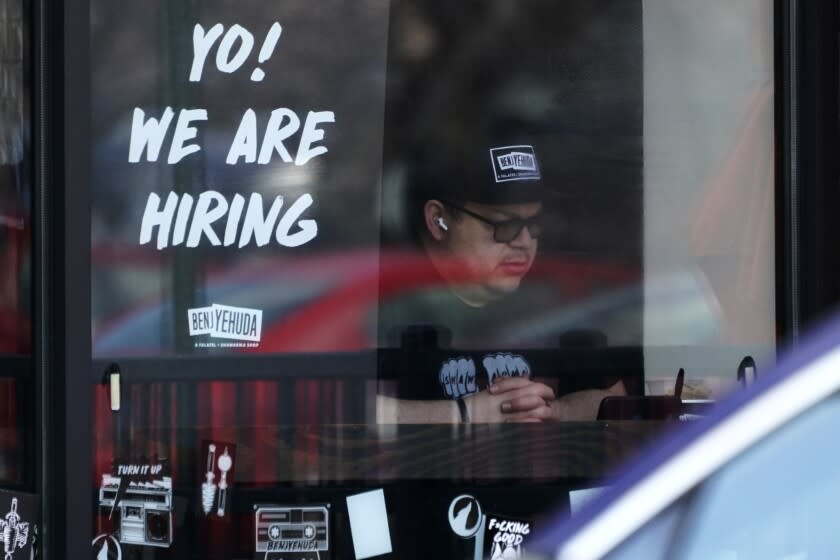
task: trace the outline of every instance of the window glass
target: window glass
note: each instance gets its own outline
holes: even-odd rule
[[[735,383],[737,366],[747,354],[755,359],[759,373],[772,362],[775,340],[774,127],[775,111],[774,94],[773,1],[751,0],[733,5],[725,0],[677,2],[669,0],[645,1],[644,156],[644,318],[646,382],[650,392],[672,387],[674,374],[680,367],[686,370],[685,398],[712,399]]]
[[[479,542],[494,559],[517,553],[535,520],[566,500],[568,488],[592,483],[683,411],[673,393],[679,368],[686,369],[685,397],[710,400],[734,384],[737,363],[748,354],[763,368],[774,347],[772,5],[769,0],[751,0],[736,7],[722,2],[495,0],[373,0],[361,2],[159,1],[124,5],[96,0],[90,2],[92,346],[97,384],[104,370],[124,373],[120,409],[114,413],[108,387],[94,387],[98,552],[112,541],[154,557],[266,557],[293,539],[271,529],[291,504],[316,520],[327,506],[335,557],[360,556],[352,512],[372,506],[374,519],[389,519],[391,542],[365,543],[380,554],[390,546],[399,557],[471,556]]]
[[[31,207],[32,201],[30,135],[30,98],[31,94],[28,43],[28,22],[24,18],[28,4],[22,0],[4,0],[0,5],[0,105],[0,207],[0,354],[28,354],[31,350]]]
[[[24,409],[21,405],[24,401],[24,391],[21,381],[14,379],[0,379],[0,400],[2,404],[0,416],[0,481],[19,484],[24,481],[25,474],[24,453],[24,420],[23,415]]]
[[[228,28],[217,21],[231,15],[223,6],[159,7],[137,17],[93,3],[93,269],[94,354],[101,357],[344,351],[396,346],[401,327],[434,323],[452,332],[455,347],[476,340],[499,347],[558,348],[583,331],[592,345],[645,347],[646,392],[662,393],[682,366],[688,374],[687,397],[712,398],[731,385],[740,359],[750,354],[762,369],[774,347],[772,2],[753,0],[734,11],[726,3],[622,5],[612,2],[567,8],[560,23],[552,16],[558,7],[531,0],[508,12],[489,1],[458,10],[408,0],[310,19],[300,10],[268,19],[259,1],[244,5]],[[529,246],[495,240],[500,220],[510,233],[533,240]],[[486,248],[462,236],[462,222],[491,241]],[[125,63],[144,69],[121,82],[110,79]],[[124,51],[115,37],[135,36],[142,49]],[[261,44],[243,17],[263,23]],[[462,305],[475,320],[452,325]],[[456,229],[442,239],[439,218]],[[310,45],[325,30],[333,40]],[[506,332],[486,338],[488,324]],[[260,64],[278,68],[271,77]],[[340,320],[325,330],[325,318]]]
[[[604,560],[629,560],[641,558],[652,560],[662,560],[670,558],[669,553],[671,544],[679,526],[684,508],[684,500],[662,512],[636,532],[622,544],[606,556]]]
[[[831,556],[838,547],[837,533],[831,519],[840,491],[840,479],[834,466],[840,458],[840,450],[830,442],[840,414],[840,401],[836,396],[817,406],[740,457],[706,482],[699,491],[679,539],[680,553],[674,557],[690,559],[723,558],[753,559],[816,558]]]
[[[122,8],[107,2],[92,2],[92,185],[93,335],[95,356],[148,356],[333,351],[374,347],[360,325],[366,309],[376,306],[378,249],[377,187],[380,173],[388,12],[387,2],[370,2],[350,8],[335,4],[315,12],[308,4],[296,2],[281,8],[253,0],[232,6],[226,2],[162,3]],[[353,314],[357,318],[331,330],[319,328],[330,315]],[[331,301],[329,313],[318,312]]]
[[[13,484],[19,487],[32,481],[34,470],[27,462],[29,447],[25,440],[33,401],[32,384],[27,380],[32,368],[32,228],[31,75],[32,58],[30,48],[30,3],[24,0],[1,0],[0,5],[0,484]]]
[[[645,525],[608,555],[609,560],[628,558],[655,558],[698,559],[717,558],[760,559],[818,558],[831,555],[839,544],[830,516],[840,492],[840,480],[833,467],[838,458],[838,450],[828,442],[840,414],[840,399],[835,395],[808,411],[744,453]]]

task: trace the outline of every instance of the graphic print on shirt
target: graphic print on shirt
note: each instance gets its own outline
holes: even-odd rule
[[[489,354],[484,357],[482,361],[488,376],[488,382],[491,386],[498,377],[531,377],[530,365],[522,356],[509,353],[499,353],[495,354]]]
[[[475,364],[472,358],[459,357],[454,359],[447,360],[442,364],[439,374],[439,382],[446,398],[457,399],[480,392],[477,381]],[[520,355],[508,353],[486,354],[482,360],[489,387],[498,377],[531,377],[531,368],[527,361]]]
[[[471,358],[460,357],[448,360],[443,363],[439,373],[439,380],[442,387],[447,398],[456,399],[478,392],[476,380],[475,364]]]

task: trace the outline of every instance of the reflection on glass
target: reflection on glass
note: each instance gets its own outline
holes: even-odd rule
[[[131,454],[169,458],[175,498],[220,484],[202,441],[236,444],[236,477],[230,494],[238,526],[254,522],[254,504],[331,501],[385,485],[398,557],[463,557],[463,542],[437,534],[437,500],[446,508],[457,483],[485,485],[482,503],[503,504],[514,519],[547,511],[565,498],[569,480],[595,479],[657,431],[659,423],[594,423],[602,399],[672,394],[678,369],[686,368],[685,397],[715,397],[732,380],[741,357],[772,349],[774,287],[766,241],[772,238],[772,177],[762,172],[773,129],[762,110],[771,102],[767,8],[759,1],[723,10],[723,4],[623,1],[494,0],[470,2],[419,0],[271,4],[259,1],[158,2],[125,5],[92,1],[92,234],[93,354],[98,358],[199,356],[216,366],[229,363],[235,379],[128,385],[121,414],[111,414],[105,388],[95,388],[96,478],[108,473],[115,458]],[[217,530],[206,520],[184,522],[176,515],[172,548],[149,556],[176,558],[184,546],[204,557],[247,557],[255,543],[247,536]],[[657,65],[674,52],[682,71],[744,78],[710,92],[671,81]],[[164,131],[158,153],[132,134],[151,117]],[[185,141],[199,148],[185,155],[173,140],[185,107],[196,134]],[[307,159],[306,122],[324,134],[310,143],[327,150]],[[725,214],[730,197],[749,211],[746,222]],[[418,542],[417,526],[442,543],[431,552]],[[347,358],[369,360],[355,375],[342,375]],[[254,380],[250,363],[275,368],[270,379]],[[708,26],[721,13],[737,20],[724,29]],[[100,513],[96,526],[106,533],[119,526]],[[251,36],[254,44],[241,61],[232,55]],[[210,360],[256,353],[272,357],[256,360]],[[269,42],[276,21],[283,27],[278,40]],[[750,44],[734,58],[720,54]],[[447,488],[426,491],[429,479]],[[511,487],[528,499],[510,500]],[[197,43],[207,55],[196,63]]]
[[[102,2],[93,4],[93,171],[93,279],[94,353],[101,356],[344,351],[399,346],[398,326],[424,319],[419,308],[437,306],[452,316],[439,321],[451,332],[453,349],[488,344],[491,350],[559,347],[582,330],[613,347],[644,347],[646,393],[663,394],[679,368],[687,370],[686,397],[713,398],[731,385],[739,359],[751,354],[763,370],[774,347],[772,4],[754,0],[736,9],[722,2],[685,6],[662,0],[642,11],[638,3],[600,2],[565,6],[559,22],[552,3],[530,0],[514,10],[492,1],[454,9],[434,2],[370,3],[352,13],[309,20],[305,9],[291,6],[268,18],[259,2],[243,3],[236,21],[255,38],[251,59],[262,74],[254,80],[250,63],[220,72],[217,52],[231,25],[212,40],[197,82],[192,37],[195,23],[227,10],[221,3],[177,8],[160,3],[133,15]],[[513,150],[519,160],[489,150],[525,145],[534,150],[547,195],[540,200],[540,241],[519,260],[502,256],[512,286],[481,286],[465,278],[422,284],[422,261],[434,253],[417,245],[417,187],[435,190],[446,220],[458,225],[457,213],[498,221],[511,215],[467,207],[452,199],[485,170],[469,164],[479,152],[486,165],[499,156],[496,180],[524,165],[529,153]],[[197,152],[170,159],[173,132],[169,130],[154,162],[146,149],[130,146],[136,108],[146,118],[163,116],[169,106],[174,129],[184,107],[206,109],[206,120],[195,120]],[[320,121],[326,153],[297,162],[309,113],[333,112],[335,122]],[[486,300],[476,289],[516,296],[493,298],[495,311],[475,320],[446,303],[446,293]],[[275,110],[276,124],[286,118],[295,131],[274,152],[265,132]],[[253,58],[277,19],[284,29],[263,63]],[[296,248],[277,241],[306,232],[303,221],[318,223],[317,236]],[[123,81],[109,79],[127,63],[139,70]],[[265,227],[245,228],[248,213],[260,216]],[[288,231],[278,225],[289,212],[299,218]],[[144,216],[163,214],[172,211],[143,231]],[[243,123],[254,123],[257,134],[249,142]],[[244,310],[225,322],[225,308]],[[239,338],[226,338],[225,328],[242,331]],[[415,283],[399,276],[414,270]],[[475,258],[464,273],[477,273]]]
[[[840,402],[836,396],[819,405],[750,450],[704,484],[686,520],[687,532],[678,544],[675,557],[694,560],[719,557],[756,558],[816,558],[833,556],[838,546],[837,534],[831,521],[840,490],[840,479],[834,466],[840,458],[837,447],[831,443],[840,417]]]
[[[24,453],[23,430],[21,399],[21,388],[18,382],[12,379],[0,379],[0,483],[20,484],[27,473],[24,472]]]
[[[663,560],[668,558],[669,549],[679,526],[683,509],[683,504],[677,504],[662,512],[635,533],[617,548],[606,556],[605,560],[631,560],[643,558],[650,560]]]
[[[334,2],[315,13],[305,1],[273,6],[253,0],[236,4],[216,0],[202,3],[164,2],[122,7],[103,1],[92,2],[92,173],[93,349],[96,356],[153,356],[335,351],[370,347],[361,319],[376,300],[378,233],[375,199],[380,174],[388,2],[365,2],[350,9]],[[142,130],[154,118],[162,128],[160,150],[154,150]],[[175,138],[179,120],[194,130],[183,151]],[[324,328],[330,317],[354,319]],[[340,301],[347,309],[328,309]],[[203,38],[194,49],[194,33]]]
[[[774,180],[774,97],[773,1],[751,0],[734,5],[724,0],[679,2],[656,0],[646,3],[644,14],[645,101],[644,105],[645,155],[644,207],[644,289],[646,303],[644,317],[646,381],[655,392],[671,384],[675,370],[686,368],[686,398],[713,398],[734,385],[739,362],[748,354],[756,359],[759,372],[773,361],[775,343]],[[661,298],[660,287],[679,282],[682,294],[678,300]]]
[[[594,420],[602,398],[641,391],[641,367],[630,362],[611,368],[604,363],[614,348],[642,346],[641,250],[642,230],[642,12],[640,3],[578,2],[564,5],[560,19],[556,3],[530,0],[511,10],[500,3],[475,4],[468,14],[433,2],[392,5],[386,113],[379,323],[379,346],[411,352],[439,352],[437,359],[407,358],[381,374],[376,418],[381,422],[449,422],[456,402],[460,421]],[[572,352],[578,368],[561,369]],[[426,37],[418,50],[414,37]]]
[[[0,93],[0,354],[23,354],[31,352],[31,198],[30,109],[29,100],[30,92],[27,25],[24,19],[23,0],[8,0],[0,4]]]

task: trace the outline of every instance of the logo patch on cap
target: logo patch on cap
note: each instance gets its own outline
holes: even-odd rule
[[[489,149],[496,183],[517,180],[537,180],[541,179],[539,167],[533,147],[529,145],[519,145]]]

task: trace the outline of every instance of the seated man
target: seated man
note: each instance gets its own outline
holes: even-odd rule
[[[516,145],[479,150],[443,168],[435,165],[424,166],[412,186],[411,220],[433,275],[448,289],[433,302],[416,302],[396,308],[384,304],[380,308],[380,332],[393,336],[395,329],[403,336],[433,331],[432,339],[452,337],[453,346],[460,349],[472,333],[460,331],[499,320],[499,303],[512,299],[535,261],[541,232],[544,190],[537,154],[531,145]],[[602,397],[627,393],[620,379],[607,387],[575,392],[556,398],[553,388],[534,380],[526,357],[501,349],[485,354],[478,364],[466,357],[445,360],[436,371],[412,372],[410,378],[400,377],[398,394],[377,396],[377,421],[414,423],[460,421],[483,422],[595,419]],[[430,172],[448,181],[429,179]]]

